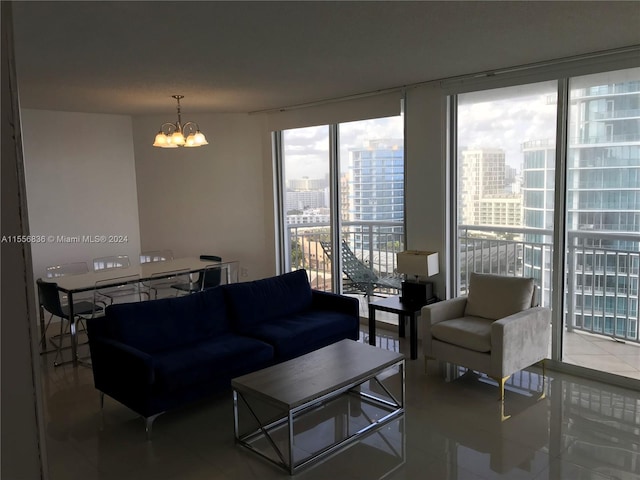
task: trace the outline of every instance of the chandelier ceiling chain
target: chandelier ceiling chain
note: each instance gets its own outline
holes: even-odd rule
[[[167,122],[162,125],[155,138],[153,146],[163,148],[177,148],[181,146],[188,147],[199,147],[208,144],[206,138],[199,128],[198,123],[189,121],[183,124],[181,118],[181,111],[180,100],[185,97],[182,95],[171,95],[177,102],[177,114],[178,118],[176,123]],[[188,132],[186,139],[184,134]]]

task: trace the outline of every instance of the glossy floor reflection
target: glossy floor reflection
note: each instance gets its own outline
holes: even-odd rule
[[[534,368],[515,377],[507,385],[504,409],[497,400],[497,386],[484,376],[470,373],[448,382],[433,361],[428,376],[424,372],[424,363],[420,359],[406,362],[406,413],[341,452],[294,476],[300,479],[421,479],[447,480],[498,479],[575,480],[618,479],[640,479],[640,393],[555,372],[548,372],[544,387],[539,370]],[[50,355],[42,358],[48,462],[51,480],[217,480],[286,479],[290,476],[258,456],[234,444],[232,400],[230,392],[159,417],[154,424],[153,441],[146,442],[142,420],[129,410],[111,399],[106,399],[104,415],[100,415],[98,394],[94,388],[90,369],[68,365],[53,369]],[[314,449],[344,427],[345,416],[338,402],[326,410],[315,425],[308,425],[300,439],[301,448]],[[382,335],[379,344],[408,353],[408,344],[391,334]]]

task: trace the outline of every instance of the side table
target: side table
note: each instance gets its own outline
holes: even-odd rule
[[[420,314],[423,306],[429,304],[434,303],[438,300],[434,298],[424,303],[406,303],[402,302],[399,295],[395,295],[372,302],[369,302],[369,344],[376,346],[375,325],[375,312],[378,310],[397,314],[399,322],[399,337],[405,337],[405,323],[408,317],[409,321],[410,355],[410,359],[417,359],[417,318]]]

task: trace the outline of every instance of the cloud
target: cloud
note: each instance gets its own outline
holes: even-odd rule
[[[546,91],[538,86],[533,94],[527,94],[526,89],[519,87],[512,97],[502,91],[493,98],[484,91],[481,96],[474,93],[460,95],[458,110],[458,145],[467,147],[490,148],[502,148],[505,152],[506,162],[512,166],[520,168],[523,158],[521,147],[525,141],[555,138],[556,116],[556,105],[548,99],[554,97],[555,91],[551,89]]]

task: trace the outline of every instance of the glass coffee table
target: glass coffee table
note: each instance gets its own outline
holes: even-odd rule
[[[279,466],[292,475],[299,470],[345,447],[367,433],[404,413],[405,384],[404,355],[351,340],[343,340],[297,358],[233,379],[232,383],[234,403],[234,430],[236,442]],[[330,407],[334,409],[347,405],[332,435],[318,451],[309,451],[302,438],[305,430],[314,427],[314,415],[322,416],[322,410]],[[358,421],[354,428],[348,420],[356,408]]]

